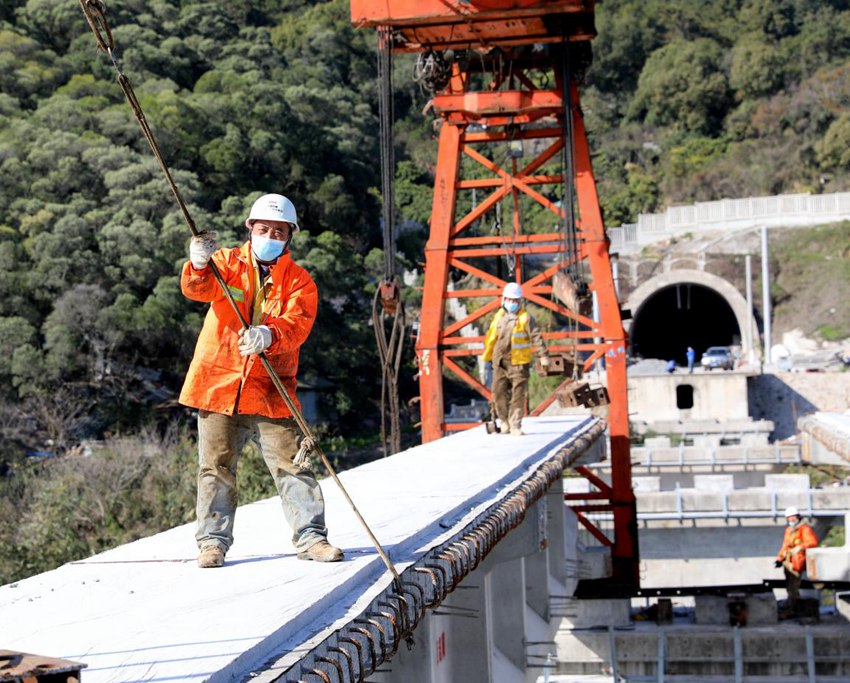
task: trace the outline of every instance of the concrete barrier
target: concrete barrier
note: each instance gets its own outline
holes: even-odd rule
[[[752,594],[730,594],[725,596],[707,595],[701,595],[695,596],[695,623],[703,624],[729,625],[734,616],[741,621],[740,626],[760,626],[778,623],[778,614],[776,598],[772,592]],[[730,610],[730,603],[739,603],[743,610],[734,615]]]
[[[732,491],[735,488],[733,475],[701,475],[697,474],[693,476],[694,488],[701,491],[707,491],[725,493]]]
[[[808,550],[806,554],[808,578],[812,580],[833,581],[850,581],[850,546],[848,546],[847,529],[850,522],[850,513],[845,513],[844,518],[845,540],[844,545],[837,547],[819,547]]]
[[[765,487],[771,490],[778,491],[806,491],[810,486],[810,479],[808,474],[773,474],[765,476]]]

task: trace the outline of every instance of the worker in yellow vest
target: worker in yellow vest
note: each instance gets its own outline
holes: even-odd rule
[[[544,367],[549,364],[547,351],[536,321],[522,305],[522,289],[518,283],[512,282],[505,285],[502,296],[502,305],[496,313],[485,338],[484,362],[492,367],[492,390],[496,413],[500,423],[499,433],[522,436],[521,422],[526,406],[528,382],[531,363],[536,349]]]

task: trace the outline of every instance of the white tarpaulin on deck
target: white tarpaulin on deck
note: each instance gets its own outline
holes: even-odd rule
[[[25,580],[0,587],[0,648],[68,659],[85,664],[83,682],[241,680],[302,644],[346,623],[367,602],[390,584],[392,578],[332,479],[322,480],[331,542],[345,550],[345,562],[329,565],[297,560],[277,497],[240,507],[235,522],[235,541],[223,568],[201,570],[195,564],[194,524],[182,526]],[[524,419],[525,436],[488,435],[481,426],[342,473],[340,477],[355,504],[400,571],[517,488],[537,468],[600,423],[596,418],[575,415]]]

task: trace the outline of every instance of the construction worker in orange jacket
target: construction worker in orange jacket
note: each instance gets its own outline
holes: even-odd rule
[[[313,473],[292,464],[301,434],[291,413],[257,355],[264,352],[295,405],[300,408],[295,392],[299,350],[311,331],[317,311],[318,289],[308,273],[293,261],[287,247],[298,228],[296,209],[290,200],[279,194],[266,194],[255,201],[246,222],[250,239],[239,248],[217,249],[213,238],[205,234],[191,238],[189,261],[183,266],[180,285],[186,298],[210,304],[180,396],[180,403],[198,409],[199,461],[196,540],[199,550],[198,565],[205,568],[220,567],[232,543],[237,500],[236,475],[240,452],[250,439],[256,440],[279,492],[286,520],[293,530],[292,541],[301,560],[340,561],[344,553],[327,542],[323,496]],[[208,265],[213,260],[250,328],[244,329]]]
[[[482,358],[492,374],[493,401],[500,424],[499,434],[523,435],[521,421],[526,408],[527,388],[533,354],[536,349],[544,366],[550,364],[543,338],[535,320],[522,305],[522,289],[518,283],[510,282],[503,287],[502,304],[491,323],[485,338],[485,350]]]
[[[792,506],[785,509],[785,514],[787,525],[784,533],[783,542],[776,559],[775,566],[784,568],[788,598],[788,606],[791,613],[796,613],[802,576],[806,567],[806,549],[817,547],[819,540],[812,527],[803,521],[797,508]]]

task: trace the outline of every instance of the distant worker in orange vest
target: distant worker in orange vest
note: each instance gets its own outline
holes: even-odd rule
[[[241,247],[217,249],[213,238],[205,234],[191,238],[189,261],[183,267],[180,286],[186,298],[210,304],[180,396],[180,403],[198,409],[199,459],[196,541],[199,549],[198,566],[205,568],[221,567],[233,540],[234,519],[237,507],[236,469],[242,448],[252,439],[257,441],[280,496],[286,520],[293,530],[292,540],[300,559],[330,562],[343,560],[343,552],[327,542],[324,499],[314,474],[293,464],[301,434],[291,413],[256,354],[265,353],[296,407],[300,407],[296,394],[299,349],[309,335],[316,316],[318,301],[317,287],[309,274],[292,260],[288,247],[293,235],[299,228],[295,207],[290,200],[279,194],[266,194],[255,201],[245,222],[250,237]],[[221,290],[208,264],[212,258],[250,327],[246,331]]]
[[[543,339],[535,320],[522,305],[522,290],[520,284],[512,282],[505,285],[502,296],[502,305],[496,313],[486,335],[483,359],[492,369],[492,390],[496,412],[501,424],[500,434],[522,435],[521,422],[525,411],[530,368],[535,348],[539,354],[541,364],[545,367],[549,365],[549,360]]]
[[[817,547],[819,542],[818,538],[812,527],[803,521],[797,508],[792,506],[785,509],[786,525],[783,541],[774,566],[784,568],[788,598],[788,606],[792,615],[796,613],[802,576],[806,567],[806,549]]]

